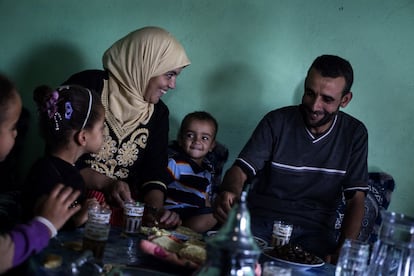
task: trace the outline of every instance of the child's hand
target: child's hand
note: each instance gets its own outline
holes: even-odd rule
[[[69,187],[65,186],[61,184],[57,184],[54,188],[49,195],[41,199],[39,206],[39,210],[38,215],[39,215],[49,220],[54,226],[57,230],[61,228],[70,217],[80,210],[81,206],[73,204],[80,195],[80,191],[76,191]]]
[[[95,207],[96,206],[100,206],[100,205],[96,198],[88,198],[82,205],[81,210],[72,217],[75,226],[78,227],[84,224],[88,219],[88,210]]]

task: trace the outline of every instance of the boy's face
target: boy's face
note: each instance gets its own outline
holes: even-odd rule
[[[182,136],[179,141],[179,144],[186,154],[188,154],[197,164],[201,165],[202,162],[207,153],[213,149],[215,145],[215,132],[216,132],[213,122],[208,121],[194,119],[188,124],[188,128],[183,131]]]
[[[16,126],[21,112],[22,106],[20,96],[16,93],[14,97],[10,99],[7,105],[5,112],[5,119],[0,125],[0,161],[4,161],[10,151],[13,147],[15,143],[15,139],[17,135],[17,130]]]

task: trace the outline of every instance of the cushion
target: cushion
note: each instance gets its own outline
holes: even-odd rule
[[[368,182],[369,190],[365,199],[365,214],[361,226],[361,230],[358,239],[364,241],[371,243],[376,242],[378,235],[378,231],[381,224],[381,211],[387,209],[390,203],[392,191],[394,191],[395,185],[393,178],[388,174],[383,172],[370,172]],[[336,235],[339,239],[340,230],[345,210],[345,204],[346,206],[344,195],[336,211],[337,215],[335,225]]]

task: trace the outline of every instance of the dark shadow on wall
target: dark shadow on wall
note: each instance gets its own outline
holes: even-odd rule
[[[243,63],[229,63],[214,70],[207,76],[204,89],[201,95],[203,98],[203,109],[211,113],[217,120],[219,124],[219,129],[218,138],[221,133],[226,133],[227,140],[221,140],[220,142],[227,146],[230,151],[230,156],[229,161],[232,162],[232,159],[246,142],[251,133],[264,113],[261,97],[263,86],[257,73],[252,70],[249,66]]]
[[[182,119],[178,118],[175,117],[170,115],[169,120],[170,124],[169,125],[169,135],[170,140],[174,140],[177,139],[178,131],[180,127],[181,123],[181,121],[183,118]],[[188,113],[192,112],[193,111],[189,111]]]
[[[16,173],[16,185],[20,185],[27,171],[35,160],[43,154],[43,142],[38,134],[37,125],[37,114],[35,105],[32,99],[33,91],[35,87],[42,84],[46,84],[55,87],[61,83],[74,73],[84,69],[84,59],[80,51],[65,41],[57,41],[53,43],[43,44],[33,46],[32,50],[22,56],[16,57],[15,69],[14,76],[16,76],[14,80],[22,97],[24,107],[26,108],[30,116],[28,123],[28,129],[23,141],[15,147],[22,147],[14,151],[19,155],[12,157],[16,159],[17,167],[13,173]]]
[[[305,79],[303,79],[297,86],[295,90],[294,89],[293,100],[293,105],[297,105],[301,103],[302,101],[302,97],[304,93],[304,85]]]

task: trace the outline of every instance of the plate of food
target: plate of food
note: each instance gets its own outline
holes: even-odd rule
[[[200,267],[205,262],[207,253],[206,252],[206,246],[202,235],[186,227],[180,226],[172,230],[159,229],[155,227],[149,228],[141,227],[141,233],[145,234],[148,236],[146,240],[140,240],[140,249],[145,253],[174,264],[188,268],[193,269]]]
[[[268,243],[264,240],[258,237],[254,236],[253,238],[256,242],[260,249],[262,250],[268,246]],[[218,231],[209,231],[206,233],[208,237],[210,237],[216,235]]]
[[[275,260],[302,268],[306,268],[319,267],[325,265],[324,261],[320,258],[306,251],[299,245],[288,244],[283,246],[277,247],[268,247],[263,250],[263,254],[269,258]]]
[[[171,235],[169,236],[159,236],[157,237],[153,236],[148,238],[148,240],[141,240],[139,246],[142,252],[153,256],[164,261],[180,266],[190,269],[196,269],[200,267],[205,262],[207,255],[206,249],[204,244],[192,241],[186,241],[184,242]]]
[[[268,243],[264,240],[258,237],[255,236],[253,237],[260,249],[262,250],[268,246]]]

